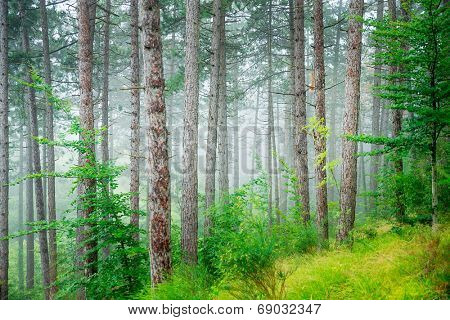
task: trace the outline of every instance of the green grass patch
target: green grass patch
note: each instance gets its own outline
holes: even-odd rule
[[[450,233],[448,227],[443,227],[439,233],[433,235],[429,226],[415,226],[393,227],[384,225],[376,230],[379,235],[360,238],[354,242],[352,248],[344,247],[321,251],[309,254],[296,255],[289,258],[280,260],[277,264],[279,268],[293,270],[285,281],[285,293],[283,298],[290,299],[448,299]],[[225,289],[219,293],[217,299],[234,299],[232,295]]]

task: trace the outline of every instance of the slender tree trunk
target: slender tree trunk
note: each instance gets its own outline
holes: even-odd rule
[[[280,199],[279,176],[279,166],[278,159],[279,153],[278,155],[277,148],[276,131],[273,125],[272,130],[272,137],[271,135],[272,140],[273,150],[272,154],[273,160],[273,169],[274,183],[273,187],[274,193],[274,204],[276,216],[276,221],[277,223],[281,223],[280,207]],[[279,112],[277,112],[277,122],[279,122]],[[279,110],[278,107],[278,98],[277,101],[277,111]],[[279,128],[279,123],[277,125]],[[272,110],[273,112],[273,107]]]
[[[205,193],[205,206],[206,210],[213,206],[215,199],[215,182],[216,160],[217,138],[218,108],[219,78],[219,60],[220,32],[220,22],[221,0],[213,0],[213,15],[212,32],[211,55],[210,61],[211,65],[210,87],[209,98],[208,127],[207,141],[206,162]],[[209,230],[211,223],[209,216],[205,216],[204,225],[204,232],[205,236],[209,236]]]
[[[141,26],[143,47],[144,81],[145,92],[144,97],[144,103],[148,121],[147,137],[148,143],[148,171],[150,183],[148,197],[149,210],[151,214],[149,233],[150,239],[151,277],[153,287],[163,281],[167,274],[171,272],[171,255],[169,221],[170,217],[170,178],[168,154],[168,134],[166,124],[166,111],[164,97],[164,83],[162,53],[162,45],[160,29],[160,6],[158,0],[147,0],[141,2]]]
[[[29,124],[31,131],[31,143],[33,167],[33,173],[38,175],[41,171],[41,162],[39,144],[34,138],[39,136],[38,128],[35,92],[33,88],[29,87],[28,89],[29,109]],[[38,235],[39,239],[41,266],[43,277],[42,276],[45,299],[50,299],[50,290],[49,257],[47,231],[45,230],[40,230]],[[42,222],[46,222],[44,203],[43,186],[41,177],[36,177],[34,180],[35,187],[36,207],[37,221]],[[30,52],[30,48],[28,31],[24,24],[22,24],[22,42],[24,52],[28,55]],[[26,20],[25,11],[25,4],[20,0],[20,13],[22,20],[22,22]],[[32,71],[30,66],[26,70],[26,80],[28,83],[32,83],[31,73]]]
[[[102,130],[101,153],[102,163],[104,164],[108,163],[110,159],[109,154],[109,116],[109,81],[110,59],[110,22],[111,0],[106,0],[105,5],[104,27],[103,52],[102,88],[101,107],[101,116],[103,131]],[[102,253],[107,258],[110,254],[110,246],[107,245],[103,248]],[[109,182],[106,178],[102,183],[106,184],[105,196],[109,197]],[[105,215],[104,219],[109,219],[109,215]],[[113,139],[111,131],[111,141]]]
[[[305,223],[310,220],[309,191],[308,164],[307,139],[307,135],[304,129],[306,125],[306,96],[305,73],[305,45],[304,22],[304,0],[295,0],[294,23],[294,88],[295,86],[294,97],[295,101],[294,106],[293,131],[294,129],[294,163],[298,182],[297,193],[298,201],[302,203],[302,216]]]
[[[226,53],[225,44],[226,40],[225,23],[225,9],[223,3],[222,4],[220,15],[220,31],[219,54],[219,83],[218,106],[218,165],[218,171],[219,197],[224,199],[228,196],[229,188],[229,178],[228,173],[229,173],[228,150],[228,120],[227,122],[228,115],[226,97],[227,92],[226,81],[227,72],[226,67]]]
[[[8,26],[7,22],[8,12],[8,2],[6,0],[1,2],[0,7],[0,123],[1,127],[0,132],[0,239],[8,236],[8,229],[9,225],[8,221],[9,211],[8,207],[9,193],[9,128],[8,113],[9,115],[8,94]],[[9,240],[0,240],[0,300],[8,299],[8,280],[9,258]]]
[[[316,105],[315,106],[315,116],[320,126],[326,126],[325,93],[325,75],[324,52],[324,36],[323,13],[323,4],[322,0],[315,0],[314,3],[314,62],[315,84]],[[315,165],[316,183],[317,183],[316,190],[317,223],[322,241],[328,240],[328,216],[327,193],[326,150],[326,136],[320,133],[321,130],[316,129],[314,132],[315,156]]]
[[[372,112],[372,136],[380,136],[380,120],[381,98],[377,95],[373,93]],[[380,158],[379,156],[372,156],[370,159],[370,177],[369,184],[371,192],[375,192],[377,188],[377,176],[379,168]],[[374,88],[381,85],[381,80],[380,76],[381,72],[381,65],[376,65],[374,69],[374,77],[373,84]],[[377,21],[383,21],[384,2],[383,0],[377,0]],[[375,197],[371,197],[369,210],[376,210]],[[379,149],[379,146],[372,144],[371,147],[371,153]],[[380,54],[380,48],[376,47],[375,50],[375,55]]]
[[[103,78],[102,97],[101,109],[102,115],[102,126],[104,130],[102,133],[101,149],[102,159],[103,164],[109,162],[109,150],[108,146],[109,134],[108,135],[109,129],[109,79],[110,57],[110,20],[111,0],[106,0],[105,9],[104,23],[103,56],[103,61],[102,80]]]
[[[92,140],[94,132],[94,110],[92,88],[93,83],[92,79],[93,61],[93,43],[95,11],[96,4],[96,0],[78,0],[78,13],[79,35],[78,39],[79,47],[79,69],[80,101],[80,123],[82,131],[79,138],[86,144],[85,148],[86,152],[80,152],[80,166],[88,167],[95,164],[95,149],[94,144],[90,142]],[[95,236],[92,232],[92,225],[88,224],[84,226],[82,239],[85,243],[84,248],[84,257],[79,258],[84,259],[85,275],[87,277],[94,275],[97,271],[98,253],[96,249],[97,243]],[[78,194],[81,204],[79,214],[81,218],[88,219],[92,215],[94,208],[88,204],[95,195],[96,182],[94,178],[83,177],[78,186]],[[77,245],[82,245],[82,242]]]
[[[273,167],[272,163],[273,157],[272,140],[273,124],[274,126],[273,115],[273,111],[272,78],[272,15],[272,0],[270,0],[268,6],[269,4],[269,12],[268,31],[267,46],[268,68],[268,79],[267,83],[268,97],[268,112],[267,135],[267,162],[268,184],[268,211],[269,227],[271,227],[273,223],[273,188],[272,184],[273,176]]]
[[[240,153],[239,146],[239,107],[237,102],[235,98],[233,112],[233,186],[234,190],[238,190],[240,183],[239,174],[240,158],[239,151]],[[236,70],[234,71],[233,78],[234,86],[236,92],[238,89],[238,68],[236,65]],[[246,151],[243,149],[244,153]]]
[[[130,167],[130,191],[131,195],[130,200],[130,208],[132,212],[131,219],[131,224],[139,229],[139,183],[140,179],[139,175],[140,135],[140,93],[139,89],[140,84],[139,65],[139,7],[138,0],[131,0],[130,5],[131,27],[131,85],[133,89],[131,91],[131,144]],[[139,240],[139,234],[137,231],[134,236],[135,240]]]
[[[34,254],[35,248],[34,233],[31,233],[32,227],[30,224],[34,222],[34,210],[33,179],[26,179],[26,204],[25,208],[26,212],[26,231],[29,232],[26,236],[26,289],[33,289],[35,281],[35,258]],[[26,121],[27,135],[26,143],[27,149],[27,166],[26,171],[27,175],[31,175],[33,172],[32,151],[31,142],[31,129],[28,121]],[[26,112],[28,118],[28,109]]]
[[[338,80],[338,72],[340,64],[340,56],[342,52],[340,43],[341,41],[341,26],[337,24],[336,31],[336,36],[333,51],[333,65],[332,82],[336,87],[333,88],[331,94],[331,99],[333,102],[333,109],[330,113],[330,130],[331,132],[329,142],[329,155],[328,159],[330,162],[336,160],[337,148],[336,149],[337,142],[337,138],[336,115],[338,111],[339,101],[338,97],[338,93],[341,87],[342,86],[337,86]],[[328,191],[329,189],[329,199],[332,201],[336,201],[337,195],[336,185],[330,185]],[[338,11],[338,20],[340,20],[342,15],[342,0],[339,0]]]
[[[254,178],[258,170],[257,163],[258,157],[260,157],[261,153],[261,141],[259,133],[258,124],[259,105],[260,101],[260,89],[258,86],[257,90],[256,99],[255,113],[254,124],[254,142],[252,162],[252,179]]]
[[[199,26],[199,0],[186,0],[186,46],[185,69],[185,92],[184,129],[183,144],[184,148],[183,157],[183,176],[181,218],[182,235],[181,244],[184,259],[187,263],[196,264],[197,260],[198,222],[198,118],[198,106],[199,92],[198,69]]]
[[[362,39],[362,21],[364,0],[350,0],[349,9],[348,37],[347,44],[347,66],[345,82],[345,108],[343,128],[344,135],[355,135],[358,131],[358,113],[360,98],[361,55]],[[346,239],[349,233],[353,229],[355,218],[357,183],[357,160],[356,156],[357,148],[357,143],[343,138],[342,143],[342,156],[343,162],[341,179],[340,202],[340,214],[337,235],[337,240],[341,242]]]
[[[20,236],[18,239],[18,273],[19,291],[23,292],[24,288],[24,241],[24,237]],[[24,228],[24,202],[23,198],[24,194],[24,186],[22,180],[19,184],[18,207],[19,205],[18,229],[22,231]],[[19,176],[21,179],[24,175],[24,150],[23,152],[24,145],[23,126],[20,122],[19,129]]]
[[[403,187],[401,181],[397,181],[395,193],[395,203],[396,211],[395,215],[399,221],[402,221],[405,215],[405,208],[403,196]],[[392,136],[397,137],[400,133],[402,129],[403,110],[394,109],[392,112]],[[397,15],[396,0],[388,0],[388,4],[389,12],[390,16],[393,21],[397,20]],[[397,155],[397,158],[394,162],[394,167],[397,176],[402,175],[403,171],[403,160],[400,155]],[[390,70],[389,70],[391,74],[395,74],[398,70],[398,66],[391,66]]]
[[[294,100],[293,96],[285,103],[284,116],[284,144],[283,155],[285,163],[289,166],[293,165],[292,164],[292,152],[291,152],[293,143],[292,138],[293,134],[292,129],[292,119]],[[289,26],[290,30],[289,35],[289,39],[290,47],[289,45],[290,63],[291,67],[290,72],[290,91],[294,93],[294,47],[293,49],[294,41],[294,5],[293,0],[289,0]],[[288,178],[285,177],[285,174],[281,174],[281,196],[280,209],[286,216],[288,208]]]
[[[41,26],[42,31],[43,47],[44,76],[46,84],[51,87],[52,83],[51,72],[51,67],[49,47],[48,23],[46,5],[46,0],[40,0]],[[57,287],[53,284],[57,281],[57,253],[56,230],[53,228],[48,231],[49,239],[49,253],[50,275],[50,283],[52,283],[50,290],[51,299],[53,298],[57,291]],[[56,221],[56,210],[55,187],[55,177],[51,176],[47,177],[48,187],[46,188],[48,215],[48,219],[50,223]],[[44,113],[46,120],[46,136],[50,141],[54,141],[53,107],[47,99],[47,107]],[[44,171],[55,172],[55,159],[54,146],[50,144],[51,145],[45,146],[44,163],[46,163],[46,167]]]

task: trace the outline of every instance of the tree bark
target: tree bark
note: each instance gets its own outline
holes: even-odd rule
[[[233,110],[233,189],[236,190],[239,188],[240,183],[239,174],[240,158],[239,151],[240,153],[239,146],[239,108],[236,98],[233,102],[234,107]],[[238,90],[238,77],[239,67],[237,66],[233,73],[233,81],[234,91],[237,92]]]
[[[372,111],[372,136],[380,136],[380,121],[381,99],[377,94],[373,94]],[[377,176],[379,168],[380,158],[379,156],[372,156],[370,162],[370,177],[369,184],[371,192],[375,192],[377,188]],[[373,86],[376,87],[381,85],[381,80],[380,76],[381,72],[381,65],[376,65],[374,68],[374,75]],[[377,21],[383,21],[384,5],[384,0],[377,0]],[[376,210],[375,197],[371,197],[369,205],[370,210]],[[371,153],[379,149],[379,145],[371,144]],[[380,48],[376,47],[374,54],[376,55],[381,52]]]
[[[295,89],[294,94],[294,116],[293,120],[294,138],[294,163],[298,182],[297,191],[297,201],[301,202],[302,206],[302,216],[305,223],[310,220],[309,191],[308,166],[307,135],[304,129],[306,125],[306,96],[305,73],[305,45],[304,22],[304,0],[295,0],[294,23],[294,85]]]
[[[325,75],[324,52],[324,36],[323,13],[323,4],[322,0],[315,0],[313,9],[314,13],[314,59],[315,89],[316,100],[315,109],[315,116],[317,121],[319,121],[319,126],[326,126],[325,93]],[[315,158],[316,192],[317,223],[321,240],[324,241],[328,240],[328,216],[327,193],[326,150],[326,136],[320,133],[320,130],[314,129]]]
[[[24,241],[24,237],[20,236],[18,239],[18,273],[19,291],[23,292],[24,286]],[[24,150],[24,145],[23,126],[22,121],[20,121],[19,130],[19,176],[21,179],[24,175]],[[24,202],[23,198],[24,194],[24,186],[22,180],[19,184],[19,193],[18,198],[19,204],[18,230],[24,230]]]
[[[33,167],[33,174],[41,174],[41,162],[40,151],[38,142],[33,138],[39,136],[38,128],[35,92],[33,88],[27,87],[29,103],[29,124],[31,132],[31,143]],[[39,241],[43,286],[45,299],[50,299],[50,290],[49,257],[47,231],[45,230],[40,230],[38,235]],[[47,222],[44,209],[44,199],[42,179],[40,176],[34,178],[35,189],[36,211],[37,221],[42,222]],[[26,18],[25,13],[25,5],[23,1],[19,2],[20,7],[19,9],[22,23],[22,43],[24,52],[28,56],[30,52],[30,47],[28,31],[24,23]],[[31,67],[27,67],[26,72],[26,80],[28,83],[32,83],[31,73],[32,71]]]
[[[78,0],[79,50],[78,54],[79,60],[80,111],[80,123],[82,131],[79,138],[85,143],[85,152],[80,152],[80,158],[79,165],[83,167],[93,166],[95,162],[95,147],[92,141],[94,137],[94,110],[92,89],[93,51],[93,43],[94,37],[96,0]],[[96,249],[97,243],[95,236],[92,233],[92,225],[86,224],[84,228],[82,237],[78,239],[83,241],[77,245],[81,246],[84,241],[84,257],[78,257],[84,260],[85,276],[89,277],[95,274],[97,270],[98,253]],[[94,208],[89,204],[95,195],[96,182],[94,178],[83,177],[80,182],[78,188],[78,197],[81,204],[79,212],[80,218],[88,219],[92,215]]]
[[[220,31],[219,54],[219,83],[218,106],[218,165],[218,180],[219,198],[226,199],[229,192],[229,178],[228,174],[229,172],[228,149],[228,115],[226,97],[227,92],[226,81],[227,72],[226,67],[226,51],[225,44],[226,40],[225,38],[226,34],[225,29],[225,9],[223,3],[222,4],[220,15]]]
[[[395,214],[398,220],[401,221],[404,219],[405,213],[405,206],[403,196],[403,189],[402,182],[398,179],[395,192],[395,204],[396,210]],[[403,110],[394,109],[392,112],[392,137],[397,137],[400,133],[402,129]],[[397,176],[402,175],[403,171],[403,160],[401,155],[397,155],[397,158],[394,162],[394,168]],[[397,15],[396,0],[388,0],[389,13],[392,20],[395,21],[397,20]],[[394,75],[398,70],[398,66],[391,66],[389,72]]]
[[[280,204],[280,199],[279,176],[279,170],[278,157],[279,155],[277,151],[277,147],[276,132],[274,124],[272,128],[272,136],[271,134],[273,148],[272,146],[273,153],[272,151],[273,163],[273,172],[274,182],[273,186],[274,196],[274,204],[276,216],[276,223],[281,223]],[[279,120],[279,111],[277,114],[277,123]],[[278,101],[277,104],[277,112],[278,110]],[[272,107],[272,114],[273,112],[273,105]],[[274,123],[274,119],[272,119],[273,123]],[[278,127],[280,126],[278,122]]]
[[[26,289],[33,289],[35,280],[35,258],[34,254],[35,248],[34,233],[31,233],[32,227],[30,224],[34,222],[34,210],[33,179],[26,179],[26,204],[25,208],[26,212],[26,231],[29,232],[26,236]],[[29,125],[29,121],[26,121],[27,137],[26,141],[27,151],[27,161],[26,174],[30,176],[33,172],[32,150],[31,143],[31,129]],[[26,110],[27,118],[28,116],[28,110]]]
[[[160,284],[171,271],[171,255],[169,221],[170,217],[170,178],[168,154],[168,134],[166,124],[166,111],[164,97],[164,83],[160,21],[160,6],[158,0],[146,0],[141,2],[141,25],[143,48],[144,76],[144,103],[148,121],[147,135],[148,145],[148,172],[150,183],[148,197],[149,210],[151,214],[149,231],[150,241],[151,274],[152,286]]]
[[[106,0],[105,7],[104,25],[103,54],[103,62],[102,79],[103,81],[102,94],[101,110],[102,118],[101,116],[103,129],[102,134],[101,148],[102,160],[103,163],[107,163],[109,160],[109,150],[108,146],[109,134],[109,79],[110,57],[110,20],[111,0]]]
[[[259,133],[258,124],[259,105],[260,101],[260,88],[259,86],[257,87],[256,100],[255,112],[254,125],[254,140],[252,168],[252,179],[254,178],[257,173],[258,170],[257,161],[261,154],[261,138]]]
[[[219,78],[219,60],[220,32],[220,22],[221,0],[213,0],[213,7],[212,37],[211,48],[211,60],[210,58],[211,67],[209,101],[208,124],[206,159],[205,195],[205,209],[207,210],[214,205],[215,197],[215,182],[216,160],[217,138],[218,108]],[[205,236],[209,236],[209,230],[211,223],[209,216],[205,216],[204,225],[204,232]]]
[[[131,91],[131,144],[130,167],[130,208],[132,212],[130,224],[139,229],[139,185],[140,179],[139,175],[140,153],[140,93],[139,89],[140,84],[139,61],[139,7],[138,0],[131,0],[130,5],[131,27],[131,85],[133,89]],[[135,240],[139,241],[139,234],[137,231],[134,236]]]
[[[290,96],[288,101],[285,105],[284,114],[284,147],[283,152],[284,160],[288,166],[292,166],[292,147],[293,143],[292,136],[293,138],[292,125],[292,118],[294,102],[294,97]],[[294,47],[294,5],[293,0],[289,0],[289,26],[290,30],[289,35],[289,39],[290,47],[289,45],[290,63],[291,67],[290,72],[290,88],[291,92],[295,92],[294,85]],[[282,174],[281,179],[281,194],[280,209],[285,215],[287,214],[289,197],[288,196],[288,191],[289,191],[287,186],[289,178],[285,178],[285,174]]]
[[[267,40],[268,74],[267,86],[268,94],[268,106],[267,104],[268,112],[267,137],[267,162],[268,184],[268,215],[269,227],[271,227],[273,223],[273,185],[272,181],[273,177],[273,167],[272,162],[273,158],[272,141],[273,123],[274,125],[273,116],[273,112],[272,79],[272,46],[272,0],[270,0],[268,5],[269,5],[268,37]]]
[[[184,145],[182,195],[181,218],[182,235],[181,248],[183,253],[184,261],[190,264],[197,264],[198,218],[198,116],[199,83],[198,76],[198,58],[199,36],[199,0],[186,0],[186,45],[185,68],[185,93],[184,126],[183,147]]]
[[[363,15],[364,0],[351,0],[349,6],[348,40],[347,41],[347,65],[345,83],[345,108],[343,128],[344,135],[355,135],[358,131],[358,113],[360,98],[361,55],[362,39],[362,23],[360,20]],[[345,240],[350,232],[353,228],[355,219],[356,195],[357,189],[357,160],[356,156],[357,148],[357,143],[353,141],[348,140],[344,137],[342,141],[342,157],[343,161],[341,177],[340,204],[340,215],[338,224],[337,241],[341,242]]]
[[[337,85],[332,90],[332,95],[331,99],[333,102],[333,109],[330,113],[330,129],[329,150],[329,154],[328,158],[330,162],[336,160],[337,148],[337,136],[336,117],[338,109],[339,104],[338,93],[341,86],[338,86],[338,72],[340,64],[341,46],[340,44],[341,40],[341,26],[337,24],[335,42],[333,50],[333,66],[332,81],[333,85]],[[335,185],[330,185],[329,189],[329,199],[332,201],[336,201],[337,195],[337,189]],[[337,19],[340,20],[342,15],[342,0],[339,0],[338,10],[338,14]]]
[[[6,0],[1,2],[0,7],[0,123],[1,127],[0,132],[0,239],[8,236],[9,220],[8,222],[9,210],[8,206],[9,190],[9,125],[8,116],[9,112],[8,97],[8,25],[7,21],[8,13],[8,2]],[[0,300],[4,300],[8,299],[9,244],[9,239],[0,240]]]
[[[46,83],[50,88],[52,84],[50,55],[49,46],[49,39],[48,22],[46,4],[46,0],[40,0],[41,26],[42,31],[43,47],[44,77]],[[49,254],[50,276],[50,282],[52,285],[50,289],[51,298],[53,298],[57,291],[57,287],[53,284],[57,281],[57,253],[56,230],[53,228],[48,231],[49,239]],[[50,223],[56,221],[55,177],[50,175],[47,179],[48,187],[43,189],[47,189],[47,197],[48,219]],[[46,120],[46,136],[50,141],[54,141],[53,107],[46,98],[46,105],[47,107],[44,113]],[[54,147],[52,144],[45,146],[44,162],[47,167],[43,169],[51,172],[55,172],[55,158]]]

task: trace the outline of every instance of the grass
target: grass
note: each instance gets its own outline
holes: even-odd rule
[[[280,267],[294,270],[287,279],[285,284],[286,288],[284,298],[289,299],[448,299],[450,233],[448,228],[444,228],[437,234],[433,234],[428,226],[403,227],[399,228],[384,225],[376,230],[376,235],[369,233],[368,237],[356,240],[351,248],[346,247],[332,249],[311,254],[293,256],[278,262]],[[232,299],[230,292],[223,291],[218,294],[217,299]]]

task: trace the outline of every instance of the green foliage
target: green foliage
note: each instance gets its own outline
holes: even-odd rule
[[[130,200],[130,193],[117,193],[118,179],[126,168],[115,166],[112,162],[102,163],[95,158],[94,145],[99,143],[102,130],[85,130],[80,126],[79,119],[75,116],[70,114],[69,104],[55,96],[39,75],[33,71],[32,76],[33,83],[21,83],[44,93],[48,101],[55,107],[59,107],[68,113],[71,124],[67,131],[59,141],[52,141],[39,137],[33,137],[40,143],[61,147],[77,154],[82,154],[86,159],[83,164],[72,165],[66,172],[42,172],[27,176],[22,179],[31,179],[52,176],[71,179],[73,186],[71,193],[76,197],[72,202],[72,208],[66,211],[63,219],[53,223],[39,222],[32,225],[32,230],[18,235],[53,228],[57,230],[61,242],[67,244],[61,248],[67,249],[58,253],[71,261],[64,272],[59,273],[59,278],[56,284],[59,288],[58,297],[63,298],[72,297],[77,290],[84,288],[89,299],[111,299],[128,298],[140,290],[147,281],[148,259],[147,251],[136,238],[141,231],[128,223],[132,214],[129,206]],[[97,272],[88,278],[82,276],[87,265],[87,257],[94,254],[97,258],[94,262]],[[77,192],[81,183],[88,179],[93,181],[93,188],[88,189],[82,196]],[[89,216],[81,217],[78,212],[89,208]],[[89,251],[83,250],[80,256],[80,250],[85,248],[86,244],[93,244]],[[82,138],[75,140],[70,140],[73,136]]]

